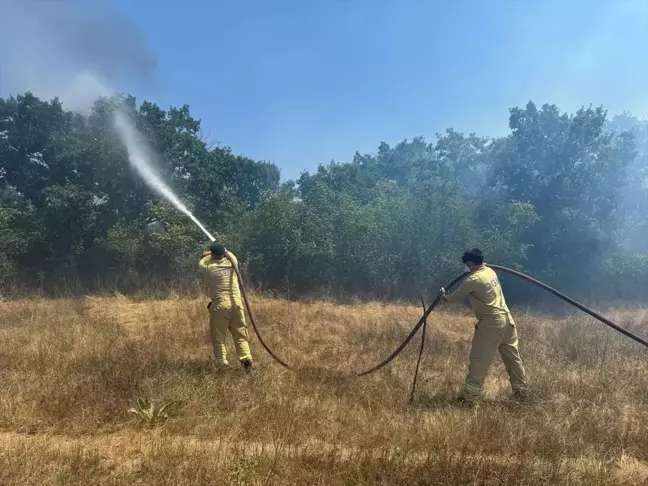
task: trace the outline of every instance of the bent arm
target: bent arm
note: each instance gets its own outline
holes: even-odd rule
[[[199,266],[200,270],[206,270],[208,267],[208,265],[211,260],[211,256],[209,254],[208,256],[204,256],[199,262]]]
[[[457,290],[452,293],[448,294],[444,297],[444,300],[451,303],[455,303],[463,301],[469,294],[473,292],[474,288],[474,281],[470,279],[466,279],[460,286]]]

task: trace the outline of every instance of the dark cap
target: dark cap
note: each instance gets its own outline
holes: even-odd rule
[[[212,255],[221,257],[225,255],[225,249],[224,245],[221,244],[216,242],[213,242],[210,246],[210,250],[212,254]]]
[[[474,248],[469,251],[465,252],[462,257],[462,261],[464,264],[469,262],[478,265],[482,265],[484,258],[483,253],[479,248]]]

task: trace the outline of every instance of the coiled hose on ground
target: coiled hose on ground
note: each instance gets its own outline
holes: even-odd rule
[[[487,265],[494,270],[508,273],[540,287],[577,308],[624,335],[648,347],[648,341],[623,328],[591,309],[553,288],[521,272],[497,265]],[[432,311],[440,303],[440,296],[437,297],[424,312],[422,316],[401,344],[386,358],[376,365],[357,374],[360,376],[364,376],[375,372],[388,364],[396,358],[413,338],[421,327],[426,323],[427,318]],[[258,327],[249,301],[244,283],[238,267],[232,260],[228,254],[225,255],[231,263],[238,278],[241,291],[252,325],[260,343],[273,359],[285,368],[293,370],[288,364],[276,355],[263,339]],[[451,289],[461,280],[469,274],[465,272],[451,280],[444,288]],[[411,397],[413,397],[420,360],[423,351],[424,341],[422,341],[417,366],[417,371],[414,380]]]

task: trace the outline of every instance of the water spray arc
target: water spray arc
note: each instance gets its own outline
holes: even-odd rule
[[[116,109],[114,116],[115,125],[122,140],[127,149],[130,163],[137,171],[146,183],[156,192],[172,204],[181,212],[188,216],[212,242],[215,239],[200,222],[161,179],[148,160],[148,156],[141,143],[137,139],[138,131],[126,113],[120,109]]]

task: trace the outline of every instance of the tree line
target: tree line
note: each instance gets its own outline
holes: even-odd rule
[[[154,165],[193,212],[243,262],[247,278],[257,288],[293,298],[355,296],[380,299],[411,298],[434,289],[463,269],[458,257],[468,247],[481,246],[491,262],[519,269],[580,298],[644,300],[648,289],[648,251],[643,243],[648,231],[648,123],[625,113],[611,118],[602,107],[586,107],[567,115],[554,105],[529,104],[509,110],[509,135],[491,138],[449,130],[429,141],[421,137],[392,145],[382,142],[374,154],[355,154],[349,162],[321,164],[315,172],[303,172],[298,179],[282,182],[277,165],[234,154],[228,147],[212,146],[202,135],[200,123],[186,106],[164,110],[155,104],[126,95],[98,100],[87,117],[67,110],[58,99],[44,100],[27,93],[0,100],[0,283],[3,292],[38,289],[49,293],[88,292],[106,288],[129,293],[144,288],[162,290],[195,289],[197,259],[209,242],[189,219],[152,192],[129,164],[128,155],[117,134],[112,115],[117,105],[125,107],[155,155]],[[521,302],[538,297],[530,288],[514,285],[507,289],[510,300]]]

